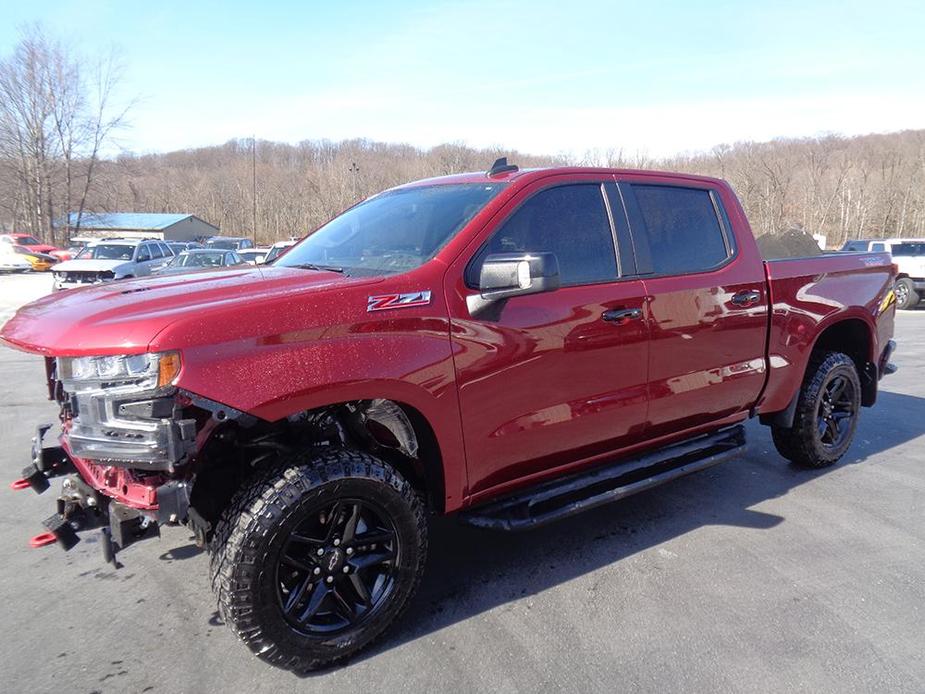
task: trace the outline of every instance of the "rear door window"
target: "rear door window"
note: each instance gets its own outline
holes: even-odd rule
[[[470,265],[467,274],[467,284],[477,288],[482,264],[489,254],[524,252],[535,253],[550,252],[556,255],[562,286],[588,284],[613,281],[619,276],[612,230],[604,201],[601,185],[592,183],[559,186],[541,191],[532,196],[513,213],[492,236]]]
[[[684,274],[708,271],[721,265],[733,254],[731,244],[723,228],[713,196],[709,190],[672,186],[632,184],[631,188],[638,212],[633,234],[643,233],[648,242],[652,272],[657,275]]]

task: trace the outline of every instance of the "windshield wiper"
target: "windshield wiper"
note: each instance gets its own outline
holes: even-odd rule
[[[344,269],[340,267],[320,265],[311,263],[301,263],[289,266],[304,269],[323,271],[330,271],[345,274]]]

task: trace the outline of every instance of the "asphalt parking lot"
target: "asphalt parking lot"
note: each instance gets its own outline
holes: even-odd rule
[[[791,467],[774,452],[766,428],[749,424],[750,448],[742,458],[533,533],[511,535],[473,530],[442,518],[432,526],[430,563],[421,590],[406,616],[382,641],[344,668],[302,677],[272,669],[256,659],[221,625],[208,587],[207,560],[183,529],[168,529],[161,539],[128,548],[118,572],[102,562],[99,544],[90,536],[67,554],[54,547],[31,551],[26,543],[54,510],[54,490],[42,495],[0,489],[0,550],[6,558],[0,571],[1,689],[10,692],[530,691],[925,692],[925,478],[925,309],[899,315],[897,329],[899,373],[885,380],[877,407],[864,411],[857,437],[846,458],[834,468],[813,473]],[[0,347],[0,471],[11,481],[26,463],[34,425],[55,418],[55,406],[44,399],[43,364],[38,358]],[[0,322],[19,304],[48,290],[47,276],[0,277]]]

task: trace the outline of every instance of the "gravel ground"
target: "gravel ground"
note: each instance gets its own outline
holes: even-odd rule
[[[925,692],[925,475],[922,444],[925,431],[925,310],[901,313],[897,327],[899,373],[885,380],[877,407],[864,411],[856,441],[843,462],[827,471],[807,472],[791,467],[773,451],[766,428],[749,424],[750,448],[740,459],[541,530],[515,535],[476,531],[442,518],[433,524],[430,561],[424,583],[408,614],[379,644],[346,667],[302,678],[268,667],[250,655],[220,623],[207,583],[207,560],[183,529],[168,529],[160,540],[138,544],[121,555],[125,566],[117,571],[102,563],[98,544],[90,536],[67,554],[54,547],[31,551],[26,543],[53,511],[53,493],[0,492],[0,550],[7,558],[0,573],[1,689],[10,692],[73,692],[482,691]],[[0,466],[6,479],[14,479],[26,463],[34,424],[54,419],[55,407],[44,399],[42,360],[1,347]],[[19,304],[48,290],[47,276],[0,277],[0,321]]]

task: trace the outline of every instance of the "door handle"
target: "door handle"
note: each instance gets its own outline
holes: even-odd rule
[[[622,323],[629,320],[639,320],[642,316],[642,310],[639,308],[631,308],[627,309],[615,309],[604,311],[602,314],[602,320],[609,322]]]
[[[743,291],[737,293],[732,296],[730,301],[737,306],[744,307],[748,307],[758,303],[761,298],[760,292],[753,290],[749,290]]]

